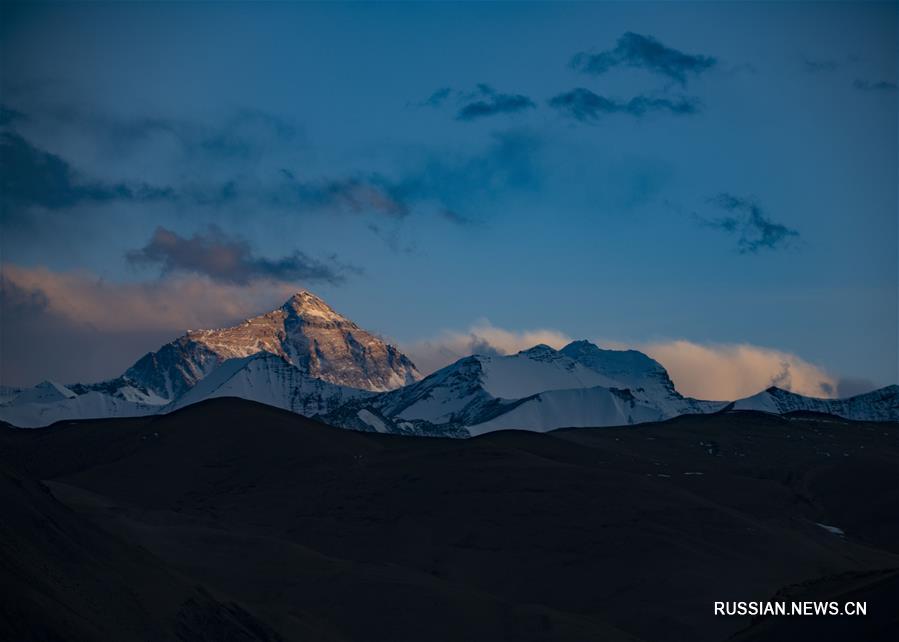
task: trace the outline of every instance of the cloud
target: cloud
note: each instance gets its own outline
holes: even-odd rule
[[[215,226],[210,226],[206,233],[197,233],[188,238],[162,227],[158,227],[148,244],[142,248],[128,252],[126,258],[131,265],[142,266],[148,265],[160,267],[163,274],[182,272],[204,275],[218,282],[245,285],[259,280],[312,283],[316,282],[341,283],[345,278],[344,273],[349,269],[333,260],[329,263],[320,262],[298,251],[277,259],[270,259],[254,256],[248,242],[240,238],[229,236]]]
[[[635,346],[665,366],[680,393],[688,396],[717,400],[732,400],[752,395],[773,385],[801,394],[818,397],[833,397],[837,388],[837,380],[823,369],[788,352],[746,344],[700,344],[684,340],[642,344]]]
[[[241,319],[281,303],[297,290],[297,284],[274,281],[262,281],[251,285],[217,281],[205,275],[179,274],[149,281],[125,282],[110,281],[88,271],[60,272],[41,267],[29,268],[7,263],[2,265],[2,286],[5,297],[13,297],[21,305],[24,300],[40,304],[40,308],[78,324],[83,324],[102,331],[149,330],[178,330],[209,327],[228,321]]]
[[[10,108],[5,105],[0,104],[0,126],[6,126],[18,121],[27,120],[27,117],[21,112],[14,109]]]
[[[401,221],[413,215],[433,216],[454,225],[470,225],[474,220],[475,195],[492,194],[510,184],[526,165],[520,159],[534,147],[515,143],[516,134],[498,134],[485,151],[462,155],[429,150],[392,159],[392,169],[324,172],[297,157],[298,129],[289,121],[259,110],[238,110],[220,124],[208,125],[166,117],[138,117],[126,119],[69,108],[46,108],[27,118],[27,130],[42,140],[58,140],[66,152],[61,155],[42,150],[18,131],[0,131],[0,153],[5,223],[14,222],[18,232],[53,231],[76,215],[85,223],[74,231],[89,234],[89,223],[110,216],[110,208],[93,208],[101,204],[127,205],[131,217],[159,216],[161,212],[132,206],[161,202],[179,211],[199,207],[207,221],[213,210],[232,212],[250,208],[267,216],[300,215],[313,212],[379,216]],[[140,180],[117,177],[140,166]],[[158,188],[142,181],[144,176],[151,176],[150,183],[166,186]],[[454,183],[441,186],[437,176]],[[484,85],[478,92],[495,92]]]
[[[540,185],[544,175],[537,163],[542,141],[527,131],[508,131],[491,134],[487,147],[475,153],[458,154],[448,150],[426,150],[420,155],[409,155],[403,167],[398,168],[390,178],[382,176],[369,177],[367,184],[379,188],[389,203],[396,203],[395,214],[390,217],[399,220],[410,214],[436,216],[449,223],[462,226],[471,226],[479,223],[478,213],[487,203],[508,192],[534,190]],[[381,212],[388,215],[391,208],[385,205]]]
[[[428,98],[417,104],[421,107],[429,107],[436,108],[441,106],[451,94],[452,90],[450,87],[443,87],[433,92]]]
[[[660,362],[668,371],[678,390],[685,395],[703,399],[732,400],[753,395],[773,385],[802,394],[820,397],[842,396],[848,389],[825,370],[789,352],[747,344],[701,344],[684,340],[635,343],[594,340],[596,344],[606,348],[640,350]],[[402,348],[423,372],[431,372],[470,354],[513,354],[542,343],[558,349],[573,340],[566,333],[552,329],[513,331],[496,327],[483,319],[464,331],[444,331],[434,338],[403,344]]]
[[[8,206],[39,206],[50,209],[70,208],[84,202],[145,201],[175,198],[172,189],[152,187],[145,184],[131,185],[124,183],[106,183],[82,177],[61,157],[35,147],[18,134],[11,132],[1,132],[0,137],[0,174],[4,202]]]
[[[192,328],[223,327],[279,306],[296,290],[296,285],[282,282],[262,281],[247,285],[218,282],[206,276],[179,274],[163,279],[140,282],[112,282],[90,272],[58,272],[43,268],[26,268],[7,263],[0,265],[0,309],[2,313],[0,339],[0,383],[7,385],[32,385],[47,377],[63,382],[94,381],[119,375],[139,357]]]
[[[833,72],[839,68],[839,63],[833,60],[815,60],[803,58],[802,62],[804,70],[809,73]]]
[[[31,120],[40,124],[45,133],[53,134],[73,132],[86,137],[95,147],[116,157],[136,155],[144,156],[149,152],[162,156],[166,163],[228,162],[257,161],[264,154],[273,152],[277,148],[289,149],[296,146],[300,138],[300,130],[292,121],[259,109],[230,109],[226,116],[209,123],[162,115],[139,115],[124,117],[68,105],[56,105],[38,110]]]
[[[872,82],[860,79],[856,79],[853,83],[853,87],[859,90],[864,91],[889,92],[893,92],[897,90],[897,83],[885,81]]]
[[[518,94],[508,94],[498,93],[490,86],[482,83],[478,85],[476,95],[482,97],[461,107],[456,116],[457,120],[467,121],[504,114],[512,114],[537,107],[529,97]]]
[[[543,343],[559,349],[571,341],[570,337],[558,331],[546,329],[515,331],[499,328],[493,325],[487,320],[481,320],[474,324],[466,331],[445,331],[434,338],[402,345],[402,349],[413,361],[422,372],[429,373],[471,354],[511,354]]]
[[[689,115],[697,113],[700,109],[697,99],[688,97],[681,97],[675,100],[642,96],[637,96],[627,101],[620,101],[604,97],[584,88],[577,88],[558,95],[549,100],[550,106],[582,122],[597,120],[604,115],[622,113],[639,118],[650,112],[659,111],[667,112],[677,115]]]
[[[297,180],[289,170],[281,170],[287,181],[283,189],[271,195],[270,201],[277,203],[294,203],[304,208],[315,209],[331,209],[354,213],[374,213],[396,218],[404,218],[410,214],[412,210],[410,203],[406,202],[399,187],[386,178],[378,174],[340,178],[329,178],[317,180]]]
[[[615,48],[597,53],[580,52],[571,59],[571,67],[585,73],[599,75],[617,67],[641,68],[653,73],[665,76],[683,85],[687,82],[688,74],[698,75],[716,65],[716,58],[709,56],[687,54],[664,45],[653,37],[627,32],[618,39]]]
[[[737,197],[727,193],[722,193],[709,200],[712,204],[734,214],[733,215],[709,219],[699,218],[700,222],[704,225],[718,229],[737,236],[738,249],[741,254],[749,253],[754,254],[763,249],[774,250],[789,246],[792,241],[800,237],[799,232],[780,223],[775,222],[764,215],[759,205],[754,199]]]
[[[424,150],[419,154],[407,153],[400,164],[391,171],[313,178],[300,177],[291,170],[283,167],[279,170],[275,184],[243,181],[230,183],[208,198],[236,202],[257,202],[269,208],[300,213],[315,211],[379,216],[399,222],[411,216],[436,216],[451,224],[466,226],[477,222],[470,209],[503,190],[534,186],[540,180],[534,163],[541,142],[530,133],[523,131],[508,131],[491,134],[487,147],[475,153],[458,154],[447,150]]]

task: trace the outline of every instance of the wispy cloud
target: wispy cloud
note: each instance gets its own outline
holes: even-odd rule
[[[418,103],[417,106],[422,107],[428,107],[435,108],[439,107],[448,99],[452,92],[451,87],[443,87],[436,90],[426,99]]]
[[[771,250],[787,247],[791,242],[800,237],[800,233],[796,230],[774,221],[766,216],[755,199],[737,197],[727,193],[721,193],[709,200],[710,203],[732,214],[709,219],[700,217],[700,222],[704,225],[719,229],[737,237],[738,252],[755,254],[764,249]]]
[[[479,84],[477,94],[480,98],[467,103],[459,109],[456,118],[462,121],[469,121],[481,118],[505,114],[513,114],[537,107],[529,97],[519,94],[508,94],[496,92],[491,86],[484,84]]]
[[[873,82],[860,79],[856,79],[853,83],[853,87],[861,91],[884,92],[893,92],[897,91],[897,82],[881,81]]]
[[[5,209],[34,206],[40,206],[50,209],[69,208],[84,202],[145,201],[175,198],[175,193],[170,187],[163,188],[140,184],[134,185],[122,182],[108,183],[80,176],[68,162],[59,156],[37,148],[15,132],[1,132],[0,137],[0,175]],[[17,216],[17,212],[11,211],[12,216]]]
[[[27,117],[22,112],[10,108],[5,105],[0,104],[0,126],[6,126],[17,121],[27,120]]]
[[[667,46],[650,36],[627,32],[618,39],[615,48],[596,53],[580,52],[573,57],[570,64],[573,68],[585,73],[599,75],[617,67],[627,67],[644,69],[650,72],[668,77],[682,85],[686,84],[689,75],[698,75],[717,65],[716,57],[697,54],[688,54]]]
[[[329,209],[355,213],[373,213],[401,219],[409,215],[413,207],[406,199],[399,186],[387,178],[376,173],[346,177],[315,179],[298,179],[290,170],[282,169],[283,182],[279,189],[266,195],[265,199],[274,204],[296,205],[308,209]]]
[[[158,266],[164,274],[181,272],[204,275],[218,282],[244,285],[261,280],[304,283],[324,282],[335,284],[342,282],[347,271],[356,269],[341,265],[333,258],[327,263],[314,259],[299,251],[283,257],[272,259],[255,256],[248,242],[238,237],[230,236],[217,227],[211,226],[207,231],[184,238],[175,232],[162,227],[157,228],[151,240],[142,248],[128,252],[126,258],[133,266]]]
[[[809,73],[826,73],[836,71],[840,65],[837,61],[829,59],[817,59],[802,58],[802,64],[803,70]]]
[[[669,98],[638,96],[625,101],[604,97],[584,88],[577,88],[549,99],[549,105],[563,113],[583,122],[599,120],[603,115],[618,114],[625,114],[635,117],[641,117],[651,112],[665,112],[677,115],[693,115],[701,109],[696,98],[682,97],[673,100]]]

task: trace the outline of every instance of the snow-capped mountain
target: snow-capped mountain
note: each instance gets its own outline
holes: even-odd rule
[[[20,427],[34,427],[45,426],[58,421],[83,418],[140,416],[157,413],[161,406],[126,400],[121,396],[116,396],[89,389],[82,394],[77,394],[70,388],[51,381],[45,381],[35,386],[25,390],[12,399],[0,405],[0,419]]]
[[[276,355],[313,377],[336,385],[377,392],[390,390],[418,381],[422,377],[411,361],[394,347],[337,313],[321,299],[307,291],[300,291],[279,308],[230,328],[192,331],[142,358],[125,372],[124,377],[169,400],[176,400],[226,360],[245,357],[264,352]]]
[[[560,353],[597,372],[615,382],[615,387],[627,389],[638,399],[648,402],[662,411],[666,418],[684,414],[699,414],[720,410],[725,404],[720,402],[699,400],[682,396],[676,389],[668,373],[662,365],[644,353],[634,350],[619,350],[603,349],[588,341],[583,340],[572,342],[561,349]]]
[[[893,385],[845,399],[823,399],[805,396],[775,387],[771,387],[755,395],[734,402],[733,410],[754,410],[778,414],[783,414],[799,411],[808,411],[835,415],[848,419],[864,421],[899,421],[899,385]]]
[[[339,314],[314,294],[302,290],[277,309],[230,328],[192,331],[144,356],[118,378],[99,383],[63,385],[49,382],[9,395],[0,405],[0,419],[21,427],[44,426],[59,420],[163,413],[211,396],[234,395],[310,415],[332,412],[342,403],[413,383],[422,378],[412,362],[397,349]]]
[[[228,396],[249,399],[308,416],[323,414],[334,411],[346,402],[373,396],[372,392],[338,385],[312,377],[304,370],[288,362],[281,356],[263,352],[247,357],[230,359],[224,362],[171,405],[167,410],[177,409],[205,399]]]
[[[558,350],[542,344],[513,355],[473,355],[459,360],[423,379],[407,356],[339,314],[312,293],[300,291],[279,308],[230,328],[192,331],[141,358],[120,377],[99,383],[63,385],[47,381],[25,390],[0,389],[0,419],[21,427],[45,426],[58,420],[145,415],[168,412],[212,397],[237,396],[323,419],[333,425],[361,430],[404,434],[465,437],[502,429],[550,430],[563,427],[616,426],[662,420],[683,414],[707,413],[729,408],[782,414],[800,410],[827,413],[857,420],[899,421],[899,385],[843,400],[816,399],[773,388],[734,403],[706,401],[681,396],[663,366],[639,351],[602,349],[587,341],[576,341]]]
[[[516,428],[543,431],[561,427],[622,425],[659,420],[689,412],[708,412],[721,409],[725,404],[687,399],[677,393],[663,367],[640,352],[602,350],[585,340],[567,345],[561,352],[543,344],[511,356],[477,355],[461,359],[415,384],[369,399],[351,403],[324,417],[325,421],[352,428],[402,433],[438,435],[473,435],[506,428]]]

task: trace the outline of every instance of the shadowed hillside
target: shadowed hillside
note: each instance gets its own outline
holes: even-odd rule
[[[899,561],[899,433],[895,424],[866,424],[813,415],[778,417],[748,412],[688,417],[630,428],[562,430],[547,434],[505,431],[467,440],[412,438],[340,430],[253,402],[224,398],[197,404],[166,416],[60,423],[47,429],[0,431],[4,515],[0,544],[5,599],[0,611],[0,627],[14,632],[15,639],[442,640],[641,640],[896,639],[895,602]],[[770,618],[751,625],[749,618],[713,616],[713,601],[781,599],[798,599],[866,599],[868,618]]]

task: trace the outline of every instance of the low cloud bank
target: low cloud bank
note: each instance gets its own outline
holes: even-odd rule
[[[297,289],[297,285],[280,282],[256,282],[251,286],[215,282],[209,276],[185,275],[150,281],[126,283],[107,281],[89,272],[69,273],[4,264],[0,268],[0,355],[0,384],[16,386],[32,385],[47,378],[66,383],[98,381],[119,375],[139,357],[182,334],[187,329],[221,327],[271,309],[282,303]]]
[[[773,385],[804,395],[829,398],[837,395],[838,381],[823,369],[808,362],[794,354],[774,349],[746,344],[699,344],[684,340],[643,344],[637,347],[664,365],[681,393],[688,396],[719,400],[731,400],[751,395]]]
[[[874,384],[852,380],[855,385],[849,386],[823,369],[789,352],[747,344],[701,344],[685,340],[662,341],[633,344],[594,340],[600,347],[620,349],[631,348],[644,352],[661,363],[668,371],[679,391],[684,395],[713,400],[731,400],[752,395],[773,385],[802,394],[826,398],[845,395],[850,389],[853,394],[872,389]],[[402,347],[423,372],[431,372],[469,354],[512,354],[541,342],[559,349],[573,339],[564,333],[550,329],[515,331],[499,328],[484,320],[475,324],[466,331],[446,331],[434,338],[407,344]]]

